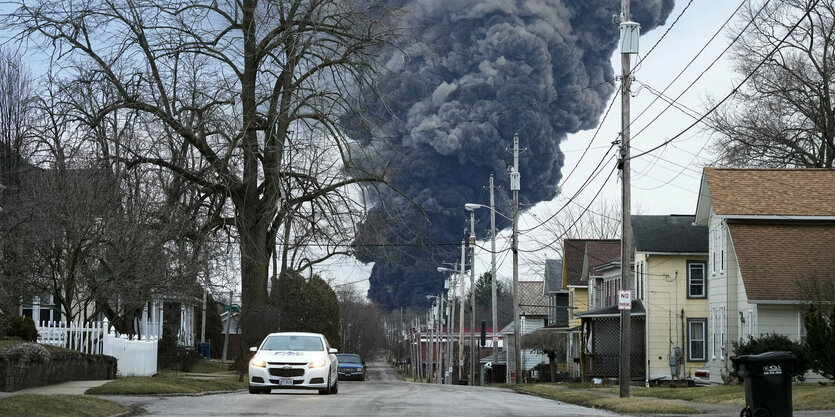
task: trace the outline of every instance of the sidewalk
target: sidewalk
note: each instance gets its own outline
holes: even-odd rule
[[[88,380],[84,381],[70,381],[58,384],[29,388],[12,392],[0,392],[0,398],[23,394],[30,394],[53,395],[57,394],[72,395],[82,395],[87,389],[103,385],[112,380]]]

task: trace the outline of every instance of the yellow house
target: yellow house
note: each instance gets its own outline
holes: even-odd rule
[[[664,379],[683,379],[692,377],[695,370],[703,366],[708,359],[708,319],[709,315],[707,270],[708,252],[708,228],[704,226],[693,226],[695,216],[691,215],[631,216],[635,248],[634,263],[635,297],[642,302],[646,311],[645,329],[646,369],[646,382]]]
[[[595,266],[619,257],[620,251],[620,239],[564,239],[563,244],[562,281],[562,289],[568,293],[568,326],[570,330],[569,334],[566,360],[570,367],[569,372],[571,377],[580,377],[581,351],[579,331],[581,320],[577,315],[589,310],[589,296],[588,289],[589,277],[595,275]]]
[[[569,327],[576,327],[580,325],[580,320],[576,315],[589,310],[589,299],[588,290],[589,276],[594,274],[596,266],[620,257],[620,239],[565,239],[563,243],[563,257],[562,288],[569,292]]]

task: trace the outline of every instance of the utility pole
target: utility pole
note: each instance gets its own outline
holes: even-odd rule
[[[448,292],[450,317],[448,326],[447,335],[448,344],[447,349],[447,370],[448,376],[447,383],[452,384],[453,382],[453,373],[454,363],[453,359],[454,343],[455,305],[457,300],[457,287],[459,283],[459,280],[454,280],[451,273],[449,278],[450,282],[450,286]],[[462,265],[463,263],[464,242],[463,240],[461,245],[462,257]]]
[[[632,290],[631,279],[632,236],[631,217],[630,131],[630,125],[631,57],[631,53],[637,53],[637,32],[634,33],[634,45],[632,45],[633,36],[633,29],[639,29],[639,25],[631,21],[630,6],[630,0],[621,0],[622,7],[620,21],[622,70],[621,79],[622,118],[621,144],[619,165],[622,177],[622,219],[621,242],[621,290]],[[625,398],[630,396],[629,385],[631,371],[630,367],[632,334],[631,329],[631,309],[620,309],[620,353],[619,396]]]
[[[204,288],[204,292],[202,308],[201,327],[201,335],[200,342],[201,344],[205,343],[206,316],[207,308],[207,300],[208,288]]]
[[[430,317],[427,321],[427,326],[429,329],[429,334],[428,365],[425,374],[427,378],[427,383],[434,383],[434,352],[435,348],[434,341],[435,319],[435,310],[438,304],[434,303],[433,304]]]
[[[489,181],[491,233],[491,287],[492,319],[492,345],[493,360],[497,365],[498,361],[498,350],[497,295],[496,259],[496,236],[495,213],[494,182],[494,178],[491,173]]]
[[[521,355],[521,341],[519,313],[518,274],[518,227],[519,205],[520,176],[519,169],[519,142],[518,133],[514,135],[513,144],[513,151],[514,163],[510,175],[510,185],[513,195],[512,220],[513,286],[513,298],[514,332],[514,339],[515,361],[514,365],[515,375],[515,383],[520,385],[522,377],[520,373]]]
[[[464,308],[463,285],[461,285],[462,301],[460,304],[459,331],[459,356],[458,354],[459,362],[459,380],[464,373]],[[465,267],[465,249],[462,244],[461,256],[460,277],[464,277]]]
[[[222,355],[222,359],[220,365],[220,371],[223,371],[223,367],[227,356],[228,343],[230,328],[231,323],[233,319],[233,311],[232,307],[233,303],[233,291],[230,290],[229,296],[226,328],[226,332],[224,338],[224,342]]]
[[[475,263],[475,250],[476,238],[474,230],[474,210],[470,210],[470,230],[469,243],[471,251],[470,286],[470,353],[469,358],[470,358],[469,381],[470,385],[475,385],[475,351],[476,347],[474,334],[475,322],[474,314],[475,312],[475,273],[474,269]]]
[[[439,315],[437,337],[438,335],[438,348],[437,357],[438,369],[436,381],[438,384],[442,383],[444,370],[443,350],[444,346],[443,340],[444,330],[444,317],[445,313],[444,304],[444,295],[442,290],[439,297]]]

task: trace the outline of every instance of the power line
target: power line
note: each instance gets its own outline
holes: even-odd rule
[[[812,10],[816,7],[820,0],[816,0],[806,11],[790,29],[785,35],[772,49],[743,80],[724,97],[696,121],[674,136],[660,144],[646,151],[630,157],[631,160],[648,154],[667,145],[691,129],[709,115],[715,111],[731,97],[737,93],[740,87],[746,83],[771,57],[782,45],[786,40],[803,21],[808,17]],[[735,39],[738,39],[744,31],[743,29]],[[762,9],[762,8],[757,12],[757,16]]]

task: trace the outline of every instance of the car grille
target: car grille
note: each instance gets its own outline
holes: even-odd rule
[[[346,373],[351,372],[357,372],[360,370],[357,368],[351,368],[345,367],[341,367],[337,370],[340,372]]]
[[[298,377],[304,375],[304,369],[293,368],[289,369],[279,368],[270,368],[269,371],[272,376],[285,377]]]
[[[275,366],[303,366],[307,364],[307,362],[266,362],[270,365]]]

